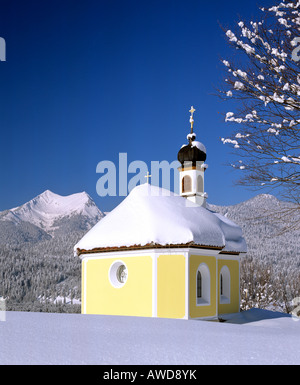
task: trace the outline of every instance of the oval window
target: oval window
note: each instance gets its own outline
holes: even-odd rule
[[[128,275],[127,268],[125,264],[121,261],[115,261],[111,266],[109,270],[109,278],[110,282],[115,288],[119,288],[123,286],[126,283]]]

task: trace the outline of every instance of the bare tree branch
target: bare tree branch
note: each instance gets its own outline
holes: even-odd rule
[[[233,145],[237,159],[230,165],[243,174],[237,183],[241,185],[250,186],[256,189],[268,188],[277,189],[283,198],[293,203],[288,209],[291,213],[296,210],[300,211],[300,68],[296,53],[298,38],[300,43],[300,2],[294,0],[287,3],[283,2],[268,9],[262,9],[264,15],[261,21],[247,23],[241,20],[237,26],[236,31],[226,30],[229,45],[240,53],[240,61],[221,60],[227,69],[227,77],[224,82],[223,88],[218,90],[219,96],[223,99],[236,100],[237,112],[226,112],[225,121],[238,126],[228,138],[222,138],[223,143]],[[287,209],[285,206],[281,217],[285,215]]]

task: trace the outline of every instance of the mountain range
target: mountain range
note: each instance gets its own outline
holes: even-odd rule
[[[0,212],[0,245],[22,245],[27,243],[32,244],[75,233],[79,238],[105,216],[92,199],[85,191],[67,196],[61,196],[47,190],[21,206]],[[282,214],[283,218],[279,219],[273,214],[291,207],[290,203],[284,202],[269,194],[260,194],[251,199],[235,205],[229,206],[207,205],[207,209],[221,213],[241,226],[248,245],[248,255],[265,260],[269,259],[273,263],[280,265],[286,261],[295,260],[300,264],[300,225],[297,230],[283,231],[296,223],[300,223],[300,216],[297,212],[293,215]]]
[[[21,244],[25,242],[35,242],[50,239],[57,234],[67,234],[74,231],[87,231],[101,219],[105,216],[98,208],[94,202],[86,192],[79,193],[66,196],[61,196],[48,190],[22,205],[6,211],[0,212],[0,244]]]

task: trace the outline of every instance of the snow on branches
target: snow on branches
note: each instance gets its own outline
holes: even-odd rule
[[[236,100],[238,112],[228,112],[225,117],[226,122],[239,125],[238,131],[234,131],[229,138],[222,138],[222,143],[232,145],[237,151],[239,158],[243,158],[243,176],[239,183],[244,185],[281,187],[291,199],[300,203],[300,92],[300,57],[295,61],[296,53],[300,50],[300,1],[292,0],[287,2],[283,1],[269,8],[261,8],[263,18],[258,21],[239,21],[235,30],[229,29],[225,32],[229,44],[241,54],[241,58],[238,64],[229,58],[222,60],[227,76],[224,87],[220,92],[221,97],[225,99]],[[231,165],[240,169],[240,159],[235,163]]]

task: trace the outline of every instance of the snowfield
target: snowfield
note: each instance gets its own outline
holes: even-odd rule
[[[28,365],[35,364],[80,365],[89,364],[112,365],[181,365],[228,364],[232,365],[247,364],[295,365],[300,363],[300,321],[285,314],[257,309],[253,309],[236,315],[228,322],[192,321],[128,317],[70,314],[29,313],[23,312],[6,312],[6,322],[0,322],[0,364],[4,365],[18,364]]]

